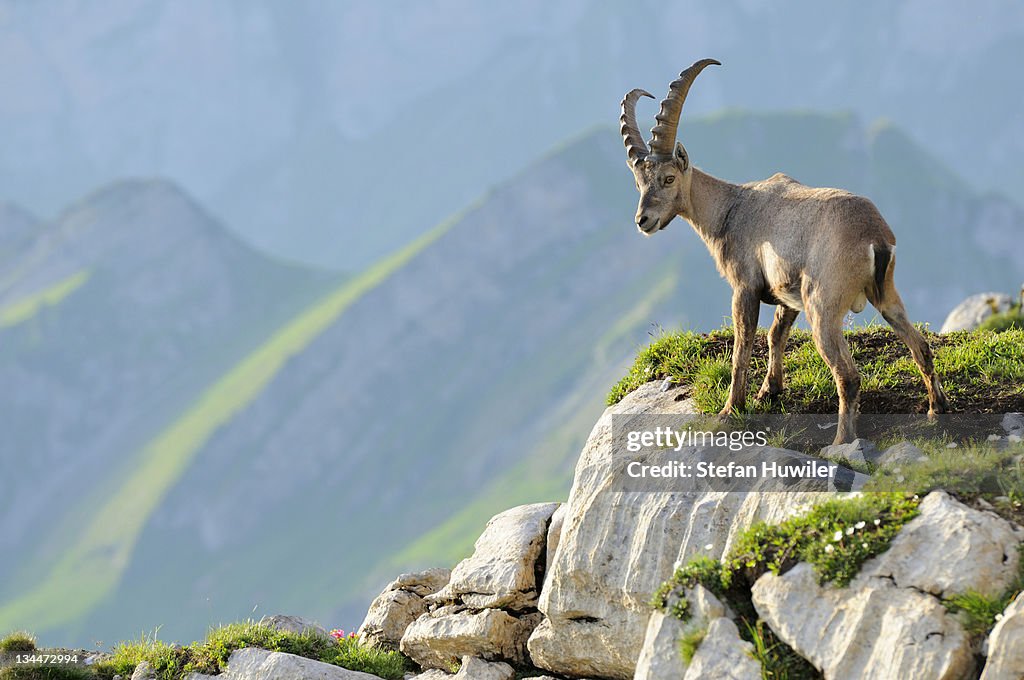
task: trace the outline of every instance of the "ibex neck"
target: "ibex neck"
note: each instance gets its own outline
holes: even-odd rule
[[[740,187],[712,176],[694,167],[691,171],[690,200],[691,214],[683,215],[693,226],[705,242],[716,240],[723,236],[728,227],[727,223],[729,214],[739,197]]]

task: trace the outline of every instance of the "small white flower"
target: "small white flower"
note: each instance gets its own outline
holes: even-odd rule
[[[862,541],[861,546],[863,549],[867,549],[868,547],[867,543]]]
[[[1003,614],[1001,613],[999,613],[995,615],[995,621],[999,621],[1002,620],[1003,616]]]
[[[863,529],[866,525],[866,521],[860,521],[855,524],[855,529],[859,530]]]
[[[705,551],[706,550],[709,551],[713,549],[714,545],[710,543],[704,546]]]
[[[953,449],[957,448],[957,443],[955,442],[951,442],[945,446],[948,449]]]
[[[879,526],[881,524],[881,520],[877,518],[873,520],[873,522],[875,526]]]
[[[855,529],[852,527],[846,529],[846,534],[849,535],[853,535]]]
[[[919,497],[916,493],[913,497],[914,502],[915,501],[919,500]]]
[[[842,531],[836,531],[833,537],[833,541],[839,541],[842,539],[843,533]]]
[[[825,546],[824,551],[826,553],[830,553],[834,552],[834,546],[830,544],[829,544]]]

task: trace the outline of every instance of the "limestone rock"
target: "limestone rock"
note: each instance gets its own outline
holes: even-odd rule
[[[900,588],[913,588],[941,598],[974,590],[991,597],[998,597],[1013,583],[1018,569],[1019,555],[1017,547],[1024,538],[1024,532],[994,514],[970,508],[941,491],[934,491],[922,500],[919,515],[908,523],[894,539],[887,551],[865,563],[861,572],[862,576],[890,579]]]
[[[146,661],[141,661],[136,667],[131,677],[131,680],[152,680],[156,678],[156,674],[149,663]]]
[[[988,658],[980,680],[1019,680],[1024,677],[1024,593],[1020,593],[1004,611],[1001,618],[993,628],[988,638]]]
[[[662,675],[656,677],[665,679],[681,677],[685,680],[760,680],[762,676],[761,664],[749,655],[754,649],[752,644],[741,639],[737,626],[730,618],[721,617],[712,620],[708,626],[706,634],[685,672],[685,675]]]
[[[540,619],[540,614],[534,613],[515,618],[504,610],[490,609],[471,611],[448,605],[422,615],[408,627],[400,643],[400,650],[422,667],[447,669],[467,655],[493,661],[506,660],[520,665],[527,660],[526,641]]]
[[[659,611],[652,613],[647,625],[646,634],[638,660],[633,680],[659,680],[673,678],[682,678],[687,668],[680,652],[679,640],[685,635],[695,630],[707,629],[711,621],[726,616],[726,608],[715,596],[702,586],[698,585],[685,594],[689,606],[690,618],[685,622]]]
[[[464,657],[458,672],[453,676],[453,680],[512,680],[515,675],[514,669],[508,664],[501,662],[487,662],[475,657]]]
[[[386,587],[384,591],[373,601],[358,632],[361,645],[374,646],[397,650],[401,639],[407,627],[428,609],[424,597],[435,593],[447,584],[452,572],[446,569],[431,569],[423,572],[401,575]]]
[[[927,461],[928,457],[922,450],[910,442],[905,440],[897,443],[891,446],[880,455],[877,460],[878,465],[882,466],[889,467]]]
[[[944,333],[961,330],[972,330],[976,328],[986,319],[994,314],[993,305],[1001,313],[1009,310],[1013,302],[1010,296],[1002,293],[989,292],[973,295],[967,298],[951,311],[945,320],[939,332]]]
[[[756,520],[779,521],[803,510],[825,494],[809,492],[763,493],[736,491],[683,491],[673,492],[613,491],[616,470],[630,454],[613,436],[611,419],[616,418],[616,432],[648,426],[656,414],[692,414],[696,412],[683,387],[662,392],[657,382],[647,383],[607,410],[595,426],[578,462],[560,541],[538,605],[545,618],[530,637],[529,648],[534,666],[573,677],[632,678],[650,614],[649,597],[673,572],[675,563],[702,554],[720,559],[740,532]]]
[[[255,648],[245,648],[234,651],[229,658],[226,672],[219,676],[224,680],[380,680],[378,676],[351,670],[294,655]]]
[[[821,450],[822,455],[830,459],[847,459],[851,464],[863,465],[877,463],[881,454],[873,442],[862,438],[857,438],[852,442],[827,446]]]
[[[494,516],[476,542],[473,555],[458,564],[452,571],[450,582],[439,592],[427,598],[428,602],[461,602],[473,608],[504,608],[520,610],[536,607],[541,584],[537,581],[538,562],[545,548],[550,521],[559,503],[539,503],[516,507]]]
[[[271,628],[275,630],[297,634],[310,633],[324,637],[329,637],[328,631],[318,624],[300,617],[279,614],[275,615],[265,616],[260,620],[259,625]]]
[[[568,506],[562,502],[552,515],[548,530],[545,555],[545,579],[551,568],[557,548],[559,544],[562,530]]]
[[[846,680],[850,678],[899,678],[903,680],[957,680],[970,676],[974,665],[969,639],[959,623],[936,598],[913,589],[897,587],[891,580],[860,576],[845,588],[819,585],[811,564],[801,563],[781,576],[768,573],[759,578],[752,589],[753,602],[758,613],[779,637],[823,672],[826,680]]]

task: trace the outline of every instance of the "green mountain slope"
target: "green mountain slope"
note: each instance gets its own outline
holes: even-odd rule
[[[730,296],[695,234],[680,220],[651,240],[640,239],[631,223],[636,197],[616,130],[601,128],[560,147],[445,226],[297,312],[294,303],[262,338],[218,364],[158,415],[94,477],[39,523],[57,528],[26,547],[10,586],[0,592],[0,626],[27,627],[62,640],[122,639],[159,625],[168,639],[195,638],[207,624],[273,611],[299,612],[333,625],[355,626],[372,592],[402,567],[449,563],[466,552],[488,516],[514,503],[565,496],[576,455],[607,393],[652,325],[704,329],[722,324]],[[1007,288],[1024,276],[1021,263],[1005,253],[1024,216],[1003,201],[977,196],[894,128],[864,130],[849,116],[728,114],[685,122],[680,134],[698,166],[741,182],[782,170],[809,184],[840,184],[872,196],[893,224],[902,252],[896,279],[915,319],[938,322],[952,304],[977,289]],[[98,270],[54,309],[69,315],[104,278]],[[74,606],[55,606],[65,596]]]

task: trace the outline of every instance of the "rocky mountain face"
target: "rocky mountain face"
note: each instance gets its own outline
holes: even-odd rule
[[[430,2],[320,4],[263,2],[45,5],[5,2],[0,10],[0,44],[5,45],[0,77],[16,94],[0,102],[0,128],[19,131],[7,138],[0,179],[6,193],[39,214],[51,214],[76,196],[122,176],[159,175],[178,181],[248,239],[273,252],[351,271],[362,268],[526,167],[551,146],[587,127],[614,123],[622,93],[641,86],[660,96],[673,76],[700,57],[718,57],[726,66],[702,77],[686,107],[689,115],[728,106],[768,110],[854,110],[865,121],[889,117],[976,188],[1014,196],[1024,181],[1020,163],[1024,139],[1016,95],[1022,88],[1024,14],[1018,5],[988,0],[961,5],[875,0],[840,9],[802,0],[781,13],[767,0],[669,4],[647,0],[627,5],[584,2],[492,4],[435,0]]]
[[[652,326],[718,327],[729,310],[729,293],[690,227],[679,220],[651,241],[639,238],[631,221],[636,199],[617,131],[604,127],[564,145],[421,241],[304,306],[295,302],[323,280],[264,261],[219,230],[191,203],[163,185],[127,185],[93,196],[64,215],[14,265],[4,266],[0,310],[34,311],[17,324],[0,330],[0,375],[17,389],[0,398],[17,425],[1,449],[0,465],[23,471],[24,451],[34,451],[33,470],[48,470],[46,483],[4,492],[2,540],[26,558],[7,564],[0,625],[31,627],[44,636],[122,638],[156,624],[169,639],[196,638],[210,620],[238,619],[268,609],[306,612],[322,620],[350,625],[391,574],[403,568],[453,562],[465,555],[484,521],[506,506],[564,497],[587,429],[603,408],[603,396]],[[724,178],[743,182],[783,169],[804,183],[845,186],[874,198],[900,238],[897,283],[914,319],[939,322],[955,301],[976,290],[1015,290],[1024,274],[1015,236],[1024,222],[1021,212],[1001,199],[980,197],[894,128],[864,131],[851,116],[735,114],[686,121],[681,133],[696,164]],[[96,577],[89,589],[78,587],[84,571]],[[281,578],[302,563],[303,578]]]
[[[324,283],[324,276],[266,258],[232,237],[175,187],[165,182],[124,182],[86,198],[51,223],[35,224],[9,209],[0,214],[0,232],[19,248],[0,268],[0,382],[6,386],[0,395],[3,430],[0,455],[0,551],[19,558],[0,560],[0,600],[15,597],[67,548],[68,536],[78,532],[91,495],[116,487],[140,446],[192,399],[196,390],[232,362],[287,309]]]
[[[620,492],[615,481],[623,460],[637,460],[624,446],[621,433],[664,421],[665,414],[692,414],[686,385],[665,389],[659,381],[644,385],[605,412],[594,427],[577,463],[572,489],[565,504],[534,504],[510,509],[491,519],[471,554],[448,574],[440,570],[400,576],[371,606],[359,634],[365,643],[399,648],[425,670],[418,678],[437,680],[452,677],[452,664],[479,668],[480,677],[511,678],[513,664],[525,678],[551,672],[559,677],[617,680],[756,680],[762,677],[762,663],[747,635],[741,636],[738,626],[757,619],[807,664],[807,677],[841,680],[872,678],[1009,680],[1024,674],[1024,594],[1017,594],[980,636],[949,602],[959,596],[998,599],[1020,585],[1024,528],[988,506],[971,507],[938,489],[920,500],[915,516],[900,527],[886,549],[865,560],[849,584],[823,583],[815,566],[797,559],[757,577],[748,594],[751,611],[737,611],[700,583],[687,586],[674,607],[652,612],[652,595],[678,568],[696,556],[716,562],[728,556],[742,531],[760,520],[772,524],[806,513],[813,504],[847,495],[834,490],[736,491]],[[994,436],[1019,448],[1022,415],[1012,414]],[[686,447],[677,459],[700,461],[699,447]],[[772,454],[772,448],[741,451],[757,459]],[[681,652],[683,639],[691,640],[690,655]],[[853,535],[862,522],[839,534]]]

